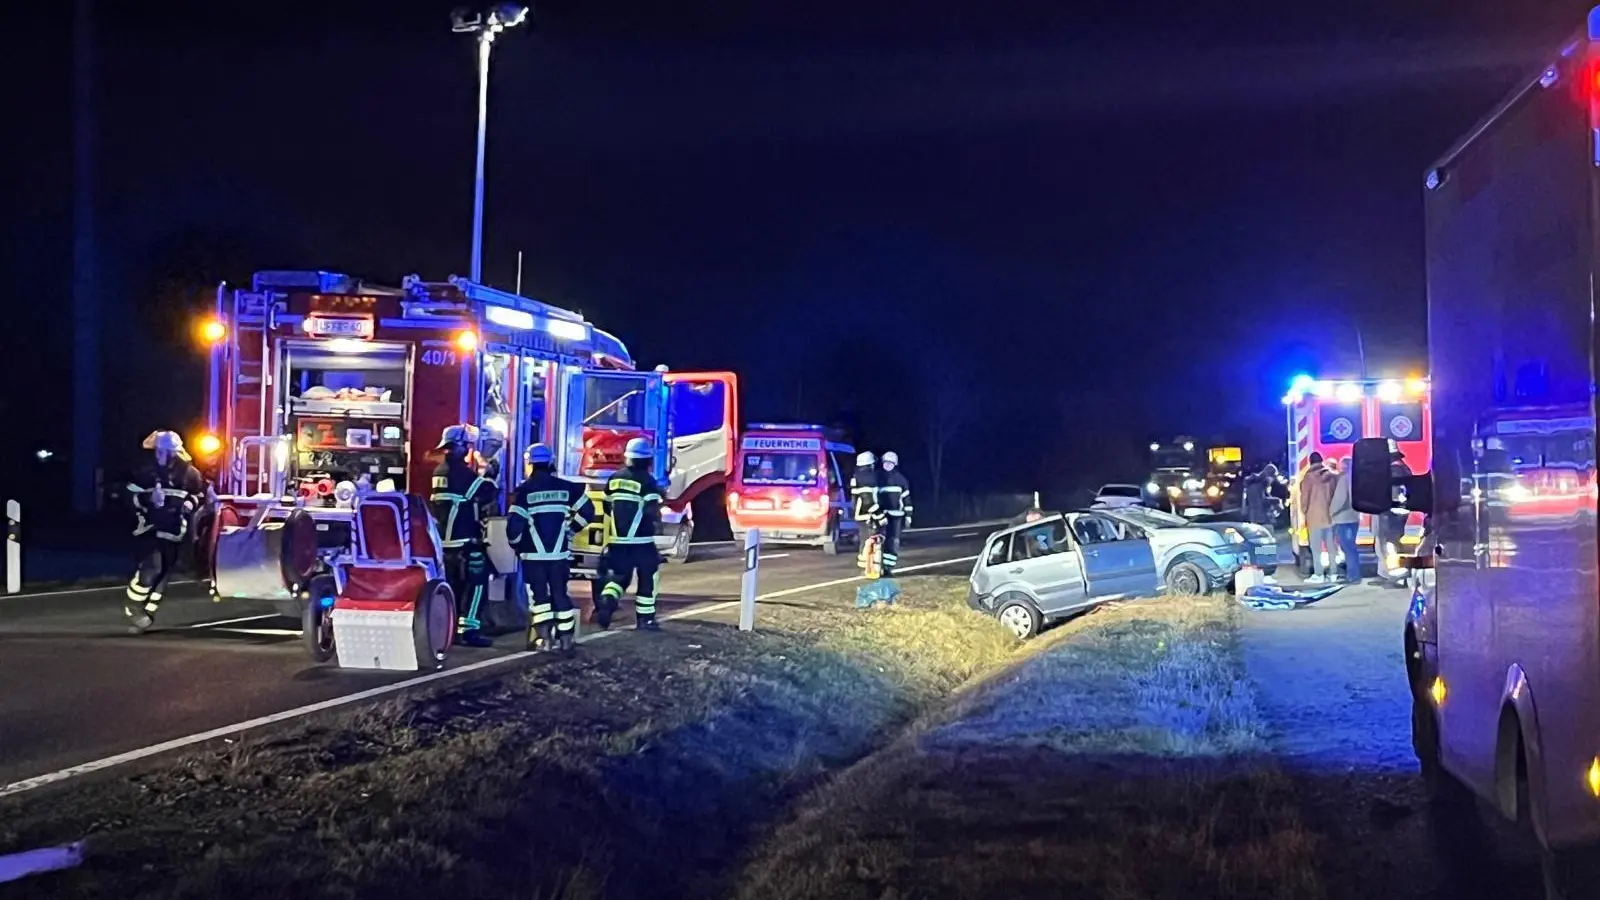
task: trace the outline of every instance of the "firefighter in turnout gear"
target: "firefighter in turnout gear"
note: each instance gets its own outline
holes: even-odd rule
[[[135,536],[138,546],[136,571],[127,588],[125,612],[133,632],[140,633],[151,627],[182,545],[188,539],[194,512],[208,499],[209,489],[203,477],[191,463],[180,436],[173,431],[155,431],[144,441],[143,447],[154,452],[154,463],[139,474],[128,486],[136,514]]]
[[[569,654],[575,647],[577,613],[568,594],[572,534],[588,525],[596,514],[583,485],[556,476],[551,448],[543,444],[534,444],[525,452],[529,476],[515,488],[510,502],[507,529],[510,546],[518,553],[521,577],[526,594],[531,623],[529,650],[549,650],[556,646]]]
[[[607,483],[604,498],[608,537],[605,555],[606,581],[595,616],[603,628],[607,628],[635,573],[638,578],[636,594],[636,627],[645,630],[659,630],[656,618],[657,578],[660,559],[654,543],[663,495],[651,471],[652,449],[648,439],[636,438],[629,441],[624,452],[625,467],[612,474]]]
[[[898,552],[901,534],[909,527],[912,511],[909,483],[898,467],[898,455],[892,451],[882,454],[882,483],[879,489],[879,502],[884,514],[881,577],[890,577],[898,562]]]
[[[476,441],[476,429],[468,425],[455,425],[445,429],[436,451],[443,451],[444,457],[433,473],[429,504],[439,530],[444,556],[446,577],[456,597],[458,642],[473,647],[488,647],[493,641],[480,630],[479,612],[489,584],[489,563],[486,540],[486,520],[498,511],[498,489],[492,481],[484,477],[468,458]]]
[[[880,474],[876,466],[876,457],[870,452],[863,452],[857,455],[855,469],[851,479],[850,489],[852,498],[852,517],[857,525],[858,566],[865,569],[868,565],[868,555],[870,551],[870,539],[879,527],[881,516],[879,501]]]

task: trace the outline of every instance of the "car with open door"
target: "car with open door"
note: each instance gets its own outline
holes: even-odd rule
[[[1101,517],[1115,521],[1133,538],[1148,539],[1155,557],[1157,568],[1167,589],[1175,593],[1202,594],[1227,586],[1251,557],[1252,545],[1238,527],[1192,523],[1183,517],[1162,511],[1145,508],[1093,510]]]
[[[972,571],[969,581],[969,606],[995,617],[1021,639],[1033,636],[1046,625],[1110,600],[1154,595],[1162,589],[1155,558],[1148,540],[1128,539],[1118,532],[1114,522],[1097,514],[1053,514],[1005,528],[990,536]]]

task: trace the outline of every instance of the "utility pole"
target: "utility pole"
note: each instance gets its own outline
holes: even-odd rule
[[[101,415],[101,330],[94,214],[95,142],[92,79],[92,0],[76,0],[74,19],[74,160],[72,282],[73,364],[73,508],[79,514],[93,513],[98,507],[96,472],[100,464]]]

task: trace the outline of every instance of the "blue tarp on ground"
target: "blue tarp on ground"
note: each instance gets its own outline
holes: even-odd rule
[[[1274,585],[1259,585],[1248,588],[1240,600],[1251,609],[1269,611],[1291,610],[1314,603],[1331,595],[1342,589],[1346,585],[1340,584],[1292,589]]]
[[[889,605],[893,605],[901,592],[896,582],[891,579],[878,579],[867,583],[858,589],[856,596],[856,608],[868,608],[879,602]]]

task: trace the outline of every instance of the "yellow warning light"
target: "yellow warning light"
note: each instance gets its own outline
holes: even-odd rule
[[[1590,792],[1593,796],[1600,797],[1600,757],[1593,759],[1586,775],[1586,783]]]
[[[1419,377],[1407,378],[1405,385],[1407,393],[1413,396],[1419,396],[1426,393],[1428,388],[1428,384],[1426,380]]]
[[[227,335],[227,329],[224,323],[213,317],[208,317],[201,322],[198,328],[198,333],[202,342],[209,346],[217,344],[224,340]]]
[[[1430,695],[1436,706],[1441,706],[1447,694],[1446,688],[1442,678],[1436,677],[1429,689]]]
[[[199,454],[203,457],[209,457],[215,455],[221,448],[221,441],[215,434],[206,433],[199,436],[195,442],[195,446]]]
[[[457,332],[453,341],[457,349],[465,353],[471,353],[477,351],[479,344],[479,339],[477,333],[469,329]]]

